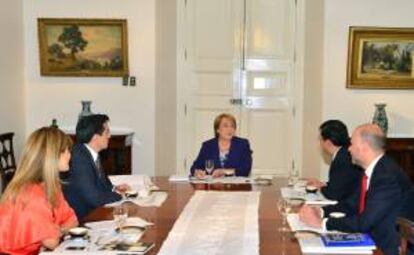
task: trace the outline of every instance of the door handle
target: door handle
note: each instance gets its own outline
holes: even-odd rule
[[[239,98],[234,98],[230,99],[230,104],[235,105],[242,105],[243,103],[243,99]]]
[[[244,100],[240,98],[232,98],[234,99],[230,99],[230,103],[233,105],[245,105],[249,106],[252,105],[252,101],[253,100],[249,99]]]

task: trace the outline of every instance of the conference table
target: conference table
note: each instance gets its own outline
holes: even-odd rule
[[[283,178],[274,178],[271,185],[233,184],[228,184],[216,183],[212,184],[200,183],[195,184],[187,182],[169,182],[167,177],[154,177],[153,182],[162,190],[168,192],[168,198],[161,207],[140,207],[132,203],[127,203],[128,213],[131,217],[140,217],[155,224],[147,228],[141,240],[150,243],[154,243],[155,247],[146,254],[153,255],[157,254],[175,222],[191,197],[196,190],[229,191],[261,191],[259,207],[259,229],[260,251],[260,255],[297,255],[302,254],[298,243],[294,236],[290,233],[279,232],[278,229],[281,225],[282,221],[282,217],[277,208],[277,202],[280,197],[280,188],[286,185],[287,181]],[[82,220],[82,222],[87,222],[113,219],[112,208],[104,207],[95,210]],[[380,251],[375,251],[374,255],[382,255]]]

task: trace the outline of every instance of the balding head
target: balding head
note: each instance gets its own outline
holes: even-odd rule
[[[352,156],[353,161],[357,164],[364,168],[368,166],[370,162],[378,156],[384,153],[385,141],[385,136],[383,132],[379,126],[375,124],[364,124],[357,127],[352,134],[351,143],[349,150]]]
[[[385,147],[385,135],[381,128],[378,125],[374,124],[365,124],[360,126],[354,131],[360,136],[362,140],[368,144],[371,148],[371,149],[376,151],[383,152]]]

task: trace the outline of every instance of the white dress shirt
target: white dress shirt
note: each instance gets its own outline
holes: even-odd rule
[[[99,154],[98,156],[98,152],[97,152],[91,148],[88,144],[84,143],[86,144],[84,144],[85,146],[91,154],[93,158],[93,161],[96,162],[98,158]]]
[[[96,164],[99,157],[99,156],[98,152],[97,152],[88,145],[89,144],[84,143],[85,146],[91,154],[94,162]],[[114,192],[116,189],[116,185],[115,187],[112,183],[112,191]]]
[[[342,147],[343,146],[340,147],[334,152],[332,156],[331,161],[332,163],[334,161],[339,151]]]
[[[385,154],[380,154],[379,156],[372,161],[371,162],[368,167],[367,167],[365,171],[365,175],[368,177],[367,180],[367,192],[368,190],[370,185],[370,181],[373,173],[373,171],[376,165],[381,158]]]

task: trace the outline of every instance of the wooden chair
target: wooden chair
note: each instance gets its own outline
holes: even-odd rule
[[[0,134],[0,175],[2,184],[1,186],[3,190],[4,190],[13,177],[16,170],[16,163],[14,154],[13,139],[14,133],[3,133],[5,134]]]
[[[408,253],[407,248],[407,244],[409,243],[414,246],[414,222],[411,221],[405,218],[398,218],[397,221],[401,238],[401,255],[407,255]]]

